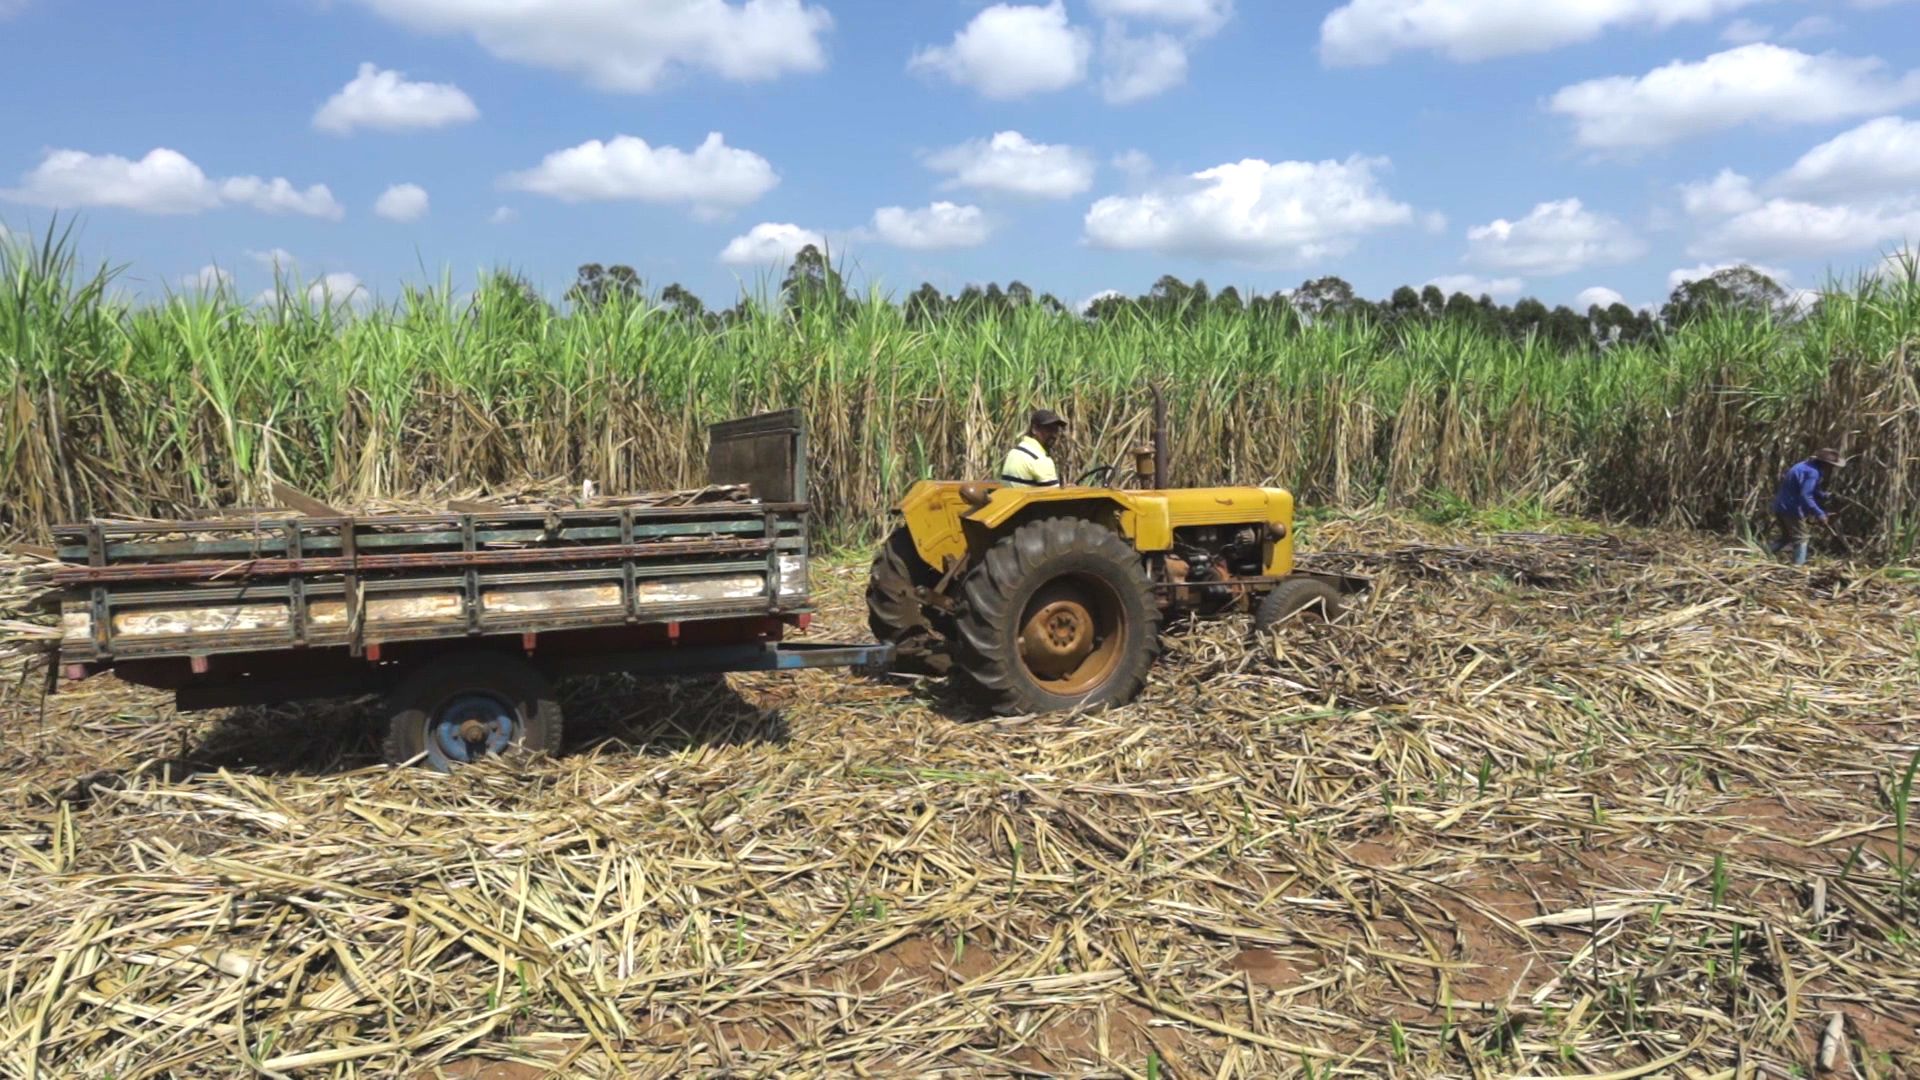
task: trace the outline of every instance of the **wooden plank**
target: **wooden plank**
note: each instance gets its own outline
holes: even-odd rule
[[[274,481],[271,490],[275,498],[285,505],[309,517],[336,518],[344,516],[341,511],[312,496],[279,481]]]

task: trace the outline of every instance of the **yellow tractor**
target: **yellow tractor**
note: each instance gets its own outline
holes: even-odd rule
[[[1033,713],[1123,703],[1138,694],[1159,651],[1159,630],[1169,619],[1250,610],[1261,632],[1291,618],[1337,619],[1345,596],[1366,587],[1362,579],[1297,571],[1294,564],[1294,500],[1285,489],[1260,487],[1162,488],[1159,478],[1169,476],[1164,397],[1153,391],[1153,444],[1133,450],[1132,484],[1114,486],[1115,465],[1095,467],[1070,486],[1042,487],[926,480],[912,486],[898,508],[899,520],[874,559],[867,591],[869,623],[877,639],[896,645],[896,665],[903,670],[949,675],[967,695],[1001,714]]]

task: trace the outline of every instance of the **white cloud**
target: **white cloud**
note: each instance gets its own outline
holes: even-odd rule
[[[1640,26],[1662,29],[1679,23],[1704,21],[1744,7],[1759,0],[1559,0],[1543,3],[1533,0],[1352,0],[1327,15],[1321,26],[1320,52],[1323,62],[1334,65],[1378,64],[1398,51],[1428,49],[1456,61],[1476,61],[1499,56],[1537,52],[1593,39],[1614,28]]]
[[[1899,283],[1920,278],[1920,248],[1910,245],[1889,252],[1882,259],[1873,275],[1891,283]]]
[[[1385,159],[1354,156],[1344,161],[1269,161],[1249,159],[1197,172],[1183,182],[1136,196],[1108,196],[1097,201],[1084,217],[1086,239],[1100,247],[1234,260],[1262,265],[1296,264],[1350,250],[1360,235],[1412,223],[1413,208],[1392,199],[1374,175],[1388,165]]]
[[[1749,44],[1693,62],[1677,61],[1638,77],[1620,76],[1597,79],[1565,87],[1551,97],[1551,110],[1573,118],[1579,143],[1599,149],[1626,149],[1656,146],[1744,124],[1823,122],[1893,110],[1920,99],[1920,70],[1894,77],[1879,58],[1850,58],[1831,53],[1816,56],[1770,44]]]
[[[413,183],[404,183],[391,186],[379,196],[374,205],[374,212],[381,217],[401,223],[412,222],[426,215],[429,209],[429,196],[425,189]]]
[[[299,190],[283,177],[266,180],[253,176],[212,179],[185,155],[167,148],[156,148],[138,161],[68,149],[49,150],[40,165],[24,176],[20,187],[0,192],[14,201],[65,208],[115,207],[156,214],[191,214],[228,205],[239,205],[270,213],[293,213],[337,220],[345,214],[325,185],[317,184]]]
[[[1127,176],[1138,177],[1150,174],[1154,168],[1153,160],[1149,155],[1139,149],[1129,149],[1114,156],[1111,163],[1114,168]]]
[[[1761,24],[1743,17],[1734,20],[1723,29],[1720,35],[1721,40],[1737,45],[1741,45],[1768,40],[1774,36],[1774,29],[1771,25]]]
[[[1155,33],[1140,37],[1130,36],[1117,24],[1109,24],[1103,38],[1101,52],[1103,72],[1101,82],[1104,100],[1112,104],[1126,104],[1150,98],[1184,83],[1187,77],[1188,61],[1186,47],[1181,41],[1166,33]]]
[[[1542,276],[1554,276],[1591,266],[1616,264],[1638,257],[1646,248],[1619,220],[1587,210],[1578,198],[1538,203],[1525,217],[1513,222],[1503,218],[1468,230],[1468,260],[1480,265]]]
[[[226,178],[218,182],[219,197],[223,203],[245,205],[266,213],[289,213],[337,220],[344,217],[344,211],[326,186],[317,184],[298,190],[286,179],[277,177],[269,181],[253,176]]]
[[[1690,253],[1711,259],[1734,260],[1810,258],[1898,245],[1920,235],[1920,124],[1891,116],[1870,121],[1812,148],[1780,175],[1763,185],[1725,169],[1713,181],[1684,185],[1680,190],[1687,211],[1701,224],[1702,231],[1689,246]]]
[[[1820,204],[1776,197],[1725,220],[1711,228],[1688,248],[1692,254],[1708,257],[1772,259],[1797,259],[1890,245],[1920,235],[1920,207],[1912,199],[1857,204]]]
[[[312,121],[314,128],[343,136],[358,128],[393,131],[437,128],[472,121],[480,115],[469,96],[452,84],[406,81],[403,72],[380,69],[372,63],[361,63],[356,76],[315,112]]]
[[[929,154],[924,163],[935,171],[953,174],[943,187],[965,187],[1039,198],[1065,198],[1084,192],[1092,186],[1095,165],[1090,154],[1072,146],[1033,142],[1017,131],[1002,131],[987,139],[976,139]]]
[[[1087,31],[1071,25],[1061,0],[1054,0],[1045,6],[1028,6],[1000,3],[980,11],[955,37],[950,45],[924,49],[912,56],[909,69],[936,72],[991,99],[1007,100],[1038,93],[1060,90],[1084,80],[1092,47]]]
[[[1624,296],[1615,290],[1602,286],[1593,286],[1582,290],[1575,298],[1574,309],[1583,314],[1595,305],[1605,310],[1616,304],[1626,304]]]
[[[488,216],[488,223],[495,225],[503,225],[514,221],[518,215],[516,210],[506,206],[499,206]]]
[[[1836,20],[1824,15],[1810,15],[1802,18],[1792,25],[1782,36],[1782,40],[1796,40],[1831,35],[1839,32],[1843,28]]]
[[[1808,151],[1781,175],[1775,186],[1800,195],[1820,196],[1905,193],[1920,187],[1920,122],[1889,116],[1871,120]]]
[[[1826,15],[1810,15],[1796,21],[1784,31],[1777,33],[1771,24],[1762,24],[1746,18],[1735,19],[1722,30],[1719,38],[1731,44],[1740,45],[1776,39],[1780,41],[1795,41],[1835,34],[1843,28],[1838,22]]]
[[[309,284],[303,293],[307,302],[314,305],[365,307],[370,298],[362,282],[354,273],[341,271],[328,273]],[[254,299],[255,305],[272,305],[279,302],[281,285],[277,285],[261,291]],[[288,282],[289,291],[298,286],[294,283]]]
[[[208,264],[193,273],[182,276],[179,283],[184,288],[202,292],[212,292],[232,287],[233,277],[231,273],[213,264]]]
[[[1435,286],[1450,297],[1455,293],[1463,293],[1476,299],[1483,294],[1497,298],[1518,296],[1525,286],[1524,280],[1512,277],[1488,279],[1466,274],[1441,275],[1426,283]]]
[[[732,239],[719,256],[721,261],[732,265],[763,265],[786,262],[807,245],[825,250],[825,240],[821,233],[792,224],[782,223],[763,223],[756,225],[745,234]]]
[[[1744,267],[1755,270],[1783,285],[1790,280],[1791,274],[1784,269],[1741,262],[1721,261],[1672,270],[1668,276],[1668,287],[1670,291],[1688,282],[1703,280],[1722,270]]]
[[[365,291],[363,283],[355,274],[347,272],[330,272],[309,286],[307,295],[310,300],[317,302],[324,300],[336,303],[355,301]]]
[[[796,0],[491,0],[359,0],[362,4],[394,21],[427,32],[468,34],[489,52],[504,59],[577,74],[601,89],[625,92],[650,92],[681,69],[702,69],[734,81],[752,82],[825,69],[827,61],[822,39],[833,23],[827,10]]]
[[[1113,298],[1125,299],[1127,294],[1115,289],[1104,289],[1090,295],[1079,302],[1074,310],[1081,315],[1087,314],[1094,304],[1106,299]]]
[[[883,242],[899,247],[917,250],[932,250],[974,247],[984,243],[991,231],[983,212],[979,207],[958,205],[940,200],[925,208],[911,210],[897,206],[881,208],[875,212],[872,222],[873,231]]]
[[[539,167],[507,176],[502,182],[509,188],[546,195],[568,202],[627,199],[659,203],[687,203],[707,213],[753,203],[780,182],[771,165],[756,153],[727,146],[722,134],[712,132],[691,154],[671,146],[652,147],[642,138],[620,134],[609,141],[593,140],[546,155]]]
[[[1713,180],[1682,185],[1680,189],[1684,206],[1688,214],[1695,217],[1723,217],[1747,211],[1759,205],[1761,201],[1750,179],[1729,169],[1723,169]]]
[[[271,270],[291,269],[297,261],[293,254],[282,248],[275,247],[270,249],[245,251],[246,255]]]
[[[1233,0],[1091,0],[1091,7],[1096,14],[1109,19],[1150,21],[1174,25],[1201,34],[1212,33],[1227,21],[1233,13]]]

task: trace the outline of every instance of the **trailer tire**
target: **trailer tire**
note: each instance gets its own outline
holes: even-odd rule
[[[1290,577],[1277,584],[1262,601],[1257,610],[1254,622],[1256,633],[1265,634],[1291,620],[1297,619],[1331,623],[1339,621],[1343,614],[1343,604],[1341,591],[1330,582],[1310,577]]]
[[[1159,649],[1159,614],[1142,557],[1124,538],[1100,523],[1073,517],[1051,517],[1025,523],[993,545],[966,577],[956,639],[955,682],[967,694],[1000,714],[1040,713],[1126,703],[1141,692]]]
[[[866,594],[869,627],[877,641],[896,645],[894,670],[916,674],[946,675],[952,663],[949,635],[940,630],[918,599],[916,589],[935,585],[939,577],[923,562],[914,547],[910,532],[903,526],[892,531],[880,547],[872,563]]]
[[[516,752],[539,755],[558,752],[562,735],[562,712],[550,682],[535,667],[511,653],[467,652],[437,657],[404,679],[388,696],[389,727],[383,748],[386,761],[396,766],[420,759],[421,765],[446,773],[477,758]]]

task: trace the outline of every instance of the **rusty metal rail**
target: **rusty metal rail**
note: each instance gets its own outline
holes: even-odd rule
[[[116,566],[69,566],[54,572],[55,584],[87,584],[117,582],[214,581],[231,578],[255,578],[310,574],[335,574],[424,569],[508,566],[695,555],[731,555],[764,554],[775,549],[773,540],[725,540],[608,545],[574,548],[531,548],[512,550],[438,552],[432,553],[305,558],[270,558],[215,561],[187,561]]]

